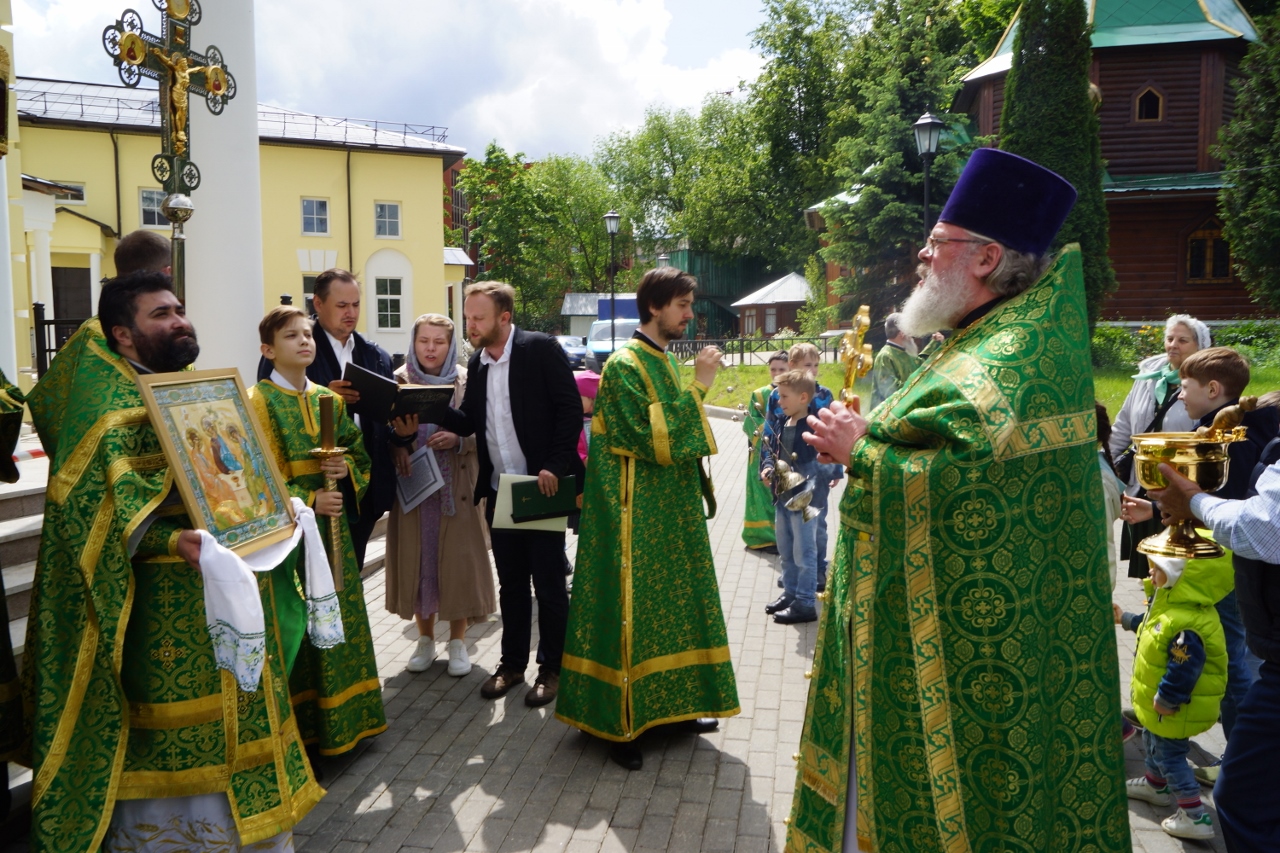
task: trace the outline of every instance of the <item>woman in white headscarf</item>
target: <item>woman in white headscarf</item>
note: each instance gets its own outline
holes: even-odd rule
[[[1113,423],[1109,446],[1112,455],[1127,478],[1125,495],[1140,497],[1142,491],[1130,466],[1119,464],[1130,445],[1132,435],[1148,432],[1182,432],[1194,430],[1196,423],[1186,412],[1184,404],[1178,399],[1180,388],[1179,370],[1184,359],[1198,350],[1211,346],[1210,331],[1204,323],[1188,315],[1181,314],[1168,317],[1165,328],[1165,352],[1145,359],[1139,363],[1134,383]],[[1148,574],[1147,557],[1133,549],[1137,542],[1162,529],[1157,515],[1153,520],[1137,525],[1127,524],[1121,547],[1121,559],[1129,559],[1128,577],[1145,578]]]
[[[455,677],[466,675],[471,668],[465,635],[469,620],[483,619],[496,610],[495,593],[482,512],[473,499],[479,470],[474,436],[464,438],[434,425],[418,424],[416,415],[393,420],[392,457],[399,473],[408,474],[409,457],[415,448],[427,446],[434,454],[445,485],[406,513],[398,500],[388,516],[386,590],[386,608],[404,618],[416,618],[420,636],[406,668],[411,672],[424,672],[436,658],[435,627],[437,617],[450,623],[447,673]],[[410,354],[395,376],[401,384],[454,385],[453,407],[462,405],[466,375],[458,370],[456,337],[452,320],[440,314],[424,314],[415,320]]]

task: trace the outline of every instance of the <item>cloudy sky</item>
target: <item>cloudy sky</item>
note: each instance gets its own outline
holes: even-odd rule
[[[356,3],[351,0],[257,0],[256,27],[260,101],[317,114],[449,126],[449,141],[479,156],[490,139],[535,158],[550,153],[589,153],[599,136],[638,125],[648,106],[697,107],[709,92],[734,90],[757,75],[762,61],[750,45],[750,33],[763,21],[759,0],[419,0]],[[101,32],[129,5],[141,12],[147,29],[158,33],[160,14],[147,0],[13,0],[16,68],[19,75],[109,83],[120,82],[101,45]],[[216,14],[217,0],[204,0],[205,15]]]

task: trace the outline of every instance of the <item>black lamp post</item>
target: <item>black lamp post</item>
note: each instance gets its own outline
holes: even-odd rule
[[[931,231],[929,203],[929,182],[930,166],[937,153],[941,132],[945,125],[943,121],[926,111],[914,124],[913,128],[917,149],[923,163],[924,221],[924,233],[926,242]]]
[[[608,272],[610,291],[610,324],[611,339],[609,355],[611,356],[616,346],[616,334],[615,327],[616,321],[615,298],[615,273],[614,246],[615,238],[619,228],[621,216],[614,210],[610,210],[604,217],[606,229],[610,239],[610,260]]]

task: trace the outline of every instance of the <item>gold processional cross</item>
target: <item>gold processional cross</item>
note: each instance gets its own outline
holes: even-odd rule
[[[103,32],[103,45],[117,67],[120,78],[127,87],[136,87],[144,76],[159,81],[162,151],[152,159],[152,173],[167,193],[160,210],[172,225],[172,274],[175,291],[180,299],[185,299],[184,224],[195,210],[189,196],[200,184],[200,171],[189,158],[189,100],[192,95],[203,98],[210,112],[218,116],[236,92],[234,76],[227,72],[221,50],[211,45],[202,54],[190,49],[191,29],[201,21],[202,13],[198,0],[151,0],[163,14],[160,37],[144,30],[141,16],[131,8]]]

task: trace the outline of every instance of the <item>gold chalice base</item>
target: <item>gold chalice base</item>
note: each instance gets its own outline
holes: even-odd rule
[[[1206,437],[1191,432],[1175,433],[1148,433],[1131,437],[1136,450],[1135,466],[1138,482],[1147,490],[1164,488],[1169,485],[1158,469],[1159,464],[1168,464],[1207,492],[1217,491],[1226,483],[1229,467],[1228,444],[1244,439],[1244,428],[1223,432]],[[1221,546],[1200,536],[1193,520],[1180,520],[1160,533],[1142,540],[1136,549],[1147,555],[1187,559],[1209,559],[1223,556],[1225,552]]]

